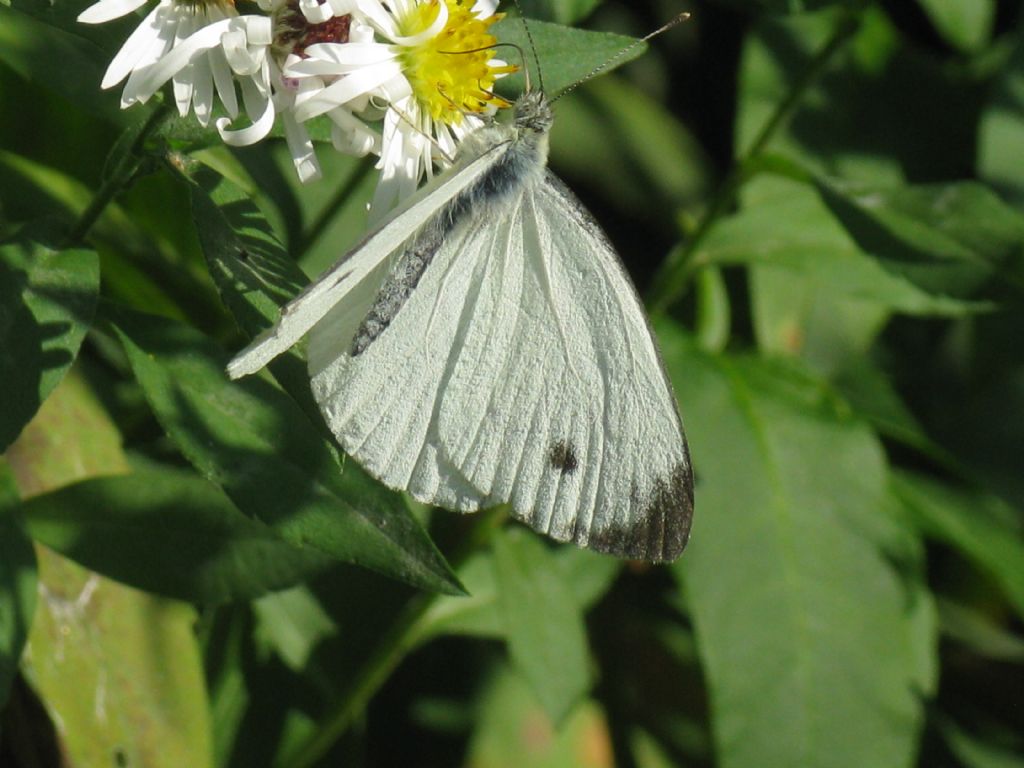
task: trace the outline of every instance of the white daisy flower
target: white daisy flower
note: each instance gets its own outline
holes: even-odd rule
[[[301,122],[324,113],[339,123],[352,118],[353,112],[366,116],[379,105],[386,107],[379,150],[381,176],[370,211],[376,217],[415,189],[424,175],[431,176],[435,162],[444,166],[463,137],[483,123],[480,117],[508,104],[491,92],[496,79],[516,69],[491,57],[489,51],[497,41],[487,30],[497,19],[494,0],[480,0],[472,6],[467,0],[390,0],[386,5],[378,0],[328,0],[343,4],[351,15],[346,41],[310,44],[284,67],[285,75],[303,83],[295,102],[295,118]]]
[[[238,145],[250,144],[266,136],[273,125],[275,114],[270,85],[272,72],[267,52],[272,41],[271,19],[264,16],[238,14],[231,0],[160,0],[125,43],[109,65],[101,85],[105,90],[127,80],[120,100],[122,108],[145,102],[168,81],[173,81],[173,91],[179,114],[185,117],[191,110],[203,126],[209,125],[217,98],[229,116],[216,121],[217,130],[227,143]],[[79,21],[92,24],[101,23],[126,15],[145,5],[147,0],[100,0],[79,15]],[[251,125],[238,131],[228,127],[240,113],[238,89],[242,97],[242,106]]]

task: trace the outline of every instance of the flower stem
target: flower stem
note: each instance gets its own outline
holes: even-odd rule
[[[682,295],[695,268],[693,258],[698,248],[715,223],[734,206],[738,193],[745,182],[755,171],[755,162],[762,154],[777,131],[800,104],[807,92],[823,75],[834,57],[854,35],[859,27],[862,3],[845,10],[828,40],[818,51],[760,130],[744,154],[736,161],[690,237],[684,245],[669,254],[652,283],[653,287],[647,302],[651,316],[663,313]]]
[[[169,113],[170,109],[165,105],[161,105],[154,109],[139,129],[131,144],[120,160],[110,168],[100,187],[66,238],[64,246],[71,247],[81,244],[111,201],[127,187],[145,159],[145,155],[142,151],[145,143]]]
[[[410,599],[396,617],[389,630],[376,642],[375,649],[308,740],[283,763],[288,768],[309,768],[318,764],[365,710],[369,702],[407,655],[420,644],[429,628],[421,621],[441,595],[431,593],[419,593]],[[499,509],[476,513],[450,561],[455,566],[465,561],[468,556],[485,546],[508,517]]]

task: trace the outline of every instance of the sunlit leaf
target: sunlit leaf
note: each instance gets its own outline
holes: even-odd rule
[[[317,550],[295,548],[284,541],[268,527],[241,514],[215,486],[190,473],[168,468],[137,469],[131,475],[91,479],[31,499],[21,508],[32,537],[82,565],[128,585],[195,603],[210,603],[249,599],[271,590],[291,586],[324,569],[333,561]]]
[[[56,725],[60,752],[71,765],[148,765],[154,768],[207,767],[212,766],[207,703],[201,658],[194,628],[197,614],[192,607],[127,588],[80,567],[45,548],[39,548],[39,603],[21,670]],[[128,469],[117,430],[81,377],[72,372],[55,391],[6,455],[24,500],[93,476],[122,473]]]
[[[635,39],[621,35],[579,29],[541,21],[529,21],[529,38],[520,19],[506,18],[493,26],[492,30],[500,42],[516,44],[524,54],[526,61],[520,61],[519,54],[513,49],[504,58],[521,67],[521,71],[500,80],[498,90],[509,97],[525,90],[526,80],[522,69],[528,70],[531,87],[538,87],[542,78],[545,91],[551,97],[591,74],[598,68],[611,62],[613,58],[635,44]],[[647,45],[642,44],[632,48],[629,53],[616,58],[609,71],[643,54]],[[532,55],[535,44],[540,70],[539,75]]]
[[[122,313],[115,320],[134,372],[156,416],[183,453],[203,475],[221,487],[242,511],[271,526],[287,541],[300,548],[310,548],[343,561],[355,563],[424,588],[452,593],[461,591],[446,562],[409,511],[401,497],[372,480],[354,463],[339,464],[336,455],[294,402],[259,376],[236,383],[229,382],[224,371],[229,356],[203,335],[184,325],[146,315]]]

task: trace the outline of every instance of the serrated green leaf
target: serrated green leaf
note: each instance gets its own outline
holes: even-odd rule
[[[893,488],[924,535],[944,542],[964,555],[996,580],[1019,615],[1024,617],[1024,539],[1018,526],[1013,525],[1015,514],[996,498],[982,493],[973,493],[905,471],[892,475]]]
[[[342,468],[332,450],[293,401],[263,379],[254,376],[238,383],[229,382],[224,371],[229,357],[204,336],[187,326],[146,315],[118,313],[114,321],[135,375],[159,421],[184,454],[204,476],[221,486],[239,509],[275,529],[287,541],[300,548],[311,548],[340,560],[355,563],[422,588],[454,594],[462,592],[449,567],[400,497],[372,480],[352,461]]]
[[[527,35],[521,19],[507,18],[495,24],[491,30],[500,42],[518,45],[526,60],[521,62],[518,51],[509,48],[510,53],[502,53],[502,58],[520,67],[521,71],[500,79],[497,90],[507,97],[525,91],[526,80],[521,68],[528,69],[531,88],[543,87],[548,96],[552,97],[587,77],[600,67],[608,65],[607,72],[642,55],[646,49],[646,44],[635,45],[637,41],[633,38],[610,33],[584,30],[541,21],[530,21]],[[535,71],[536,67],[532,54],[534,44],[539,61],[540,75]],[[611,60],[628,49],[628,53]]]
[[[35,554],[31,543],[20,522],[9,509],[0,509],[0,710],[4,706],[32,625],[36,604],[38,574]],[[16,490],[5,466],[0,466],[0,484],[10,484],[16,497]]]
[[[4,450],[15,438],[66,373],[74,359],[92,320],[99,288],[99,264],[95,252],[82,249],[54,251],[38,243],[25,241],[0,244],[0,379],[3,383],[4,399],[0,414],[0,451]]]
[[[495,557],[494,562],[500,608],[512,660],[531,685],[548,715],[557,723],[561,723],[589,688],[588,651],[582,616],[553,558],[542,541],[529,532],[513,528],[496,538],[494,544]]]
[[[704,355],[671,322],[657,325],[665,361],[682,405],[697,476],[695,530],[687,553],[674,568],[684,576],[710,694],[718,764],[730,768],[808,765],[857,768],[864,765],[911,766],[923,717],[918,691],[929,689],[927,658],[935,655],[935,633],[914,605],[928,598],[917,589],[912,599],[894,563],[912,556],[919,543],[886,512],[886,466],[878,440],[818,383],[792,369],[752,359]]]
[[[31,535],[37,540],[89,569],[131,586],[193,603],[212,604],[232,600],[247,600],[267,592],[294,585],[327,568],[332,561],[328,556],[311,549],[300,550],[286,543],[268,527],[241,514],[215,486],[190,473],[168,468],[151,468],[116,477],[90,479],[31,499],[21,508]]]

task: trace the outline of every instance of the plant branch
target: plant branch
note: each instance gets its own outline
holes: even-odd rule
[[[65,246],[69,247],[81,244],[89,232],[111,201],[127,187],[145,159],[145,155],[142,151],[145,143],[170,112],[170,108],[162,104],[155,108],[141,127],[121,160],[112,167],[86,209],[80,216],[65,240]]]

